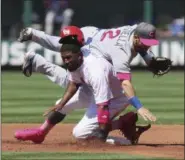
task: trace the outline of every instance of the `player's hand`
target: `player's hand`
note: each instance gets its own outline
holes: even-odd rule
[[[59,104],[56,105],[51,107],[44,112],[43,116],[47,116],[50,112],[54,111],[58,111],[62,109],[64,107]]]
[[[146,121],[149,121],[147,120],[154,122],[156,121],[156,117],[147,109],[143,107],[141,107],[141,108],[137,110],[138,114]]]
[[[57,108],[57,106],[52,106],[54,107],[51,107],[44,112],[43,116],[47,116],[50,112],[55,111]]]
[[[27,41],[32,39],[32,28],[24,28],[20,33],[20,34],[17,40],[22,43],[23,42]]]

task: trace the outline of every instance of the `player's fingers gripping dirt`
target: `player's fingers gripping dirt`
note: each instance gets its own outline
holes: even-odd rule
[[[30,28],[24,28],[20,33],[20,34],[17,40],[20,42],[22,42],[27,41],[32,39],[32,29]]]
[[[137,110],[138,114],[146,121],[149,121],[147,120],[154,122],[156,121],[156,118],[150,111],[143,107],[141,107],[141,108]]]
[[[161,76],[167,73],[171,70],[172,62],[170,59],[163,57],[155,57],[154,59],[154,56],[149,66],[149,71],[150,69],[153,73],[155,77],[155,75],[160,76]]]

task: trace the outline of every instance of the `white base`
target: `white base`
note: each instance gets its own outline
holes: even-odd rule
[[[123,137],[115,137],[111,136],[107,138],[106,143],[116,145],[131,145],[131,144],[130,140],[127,139]]]

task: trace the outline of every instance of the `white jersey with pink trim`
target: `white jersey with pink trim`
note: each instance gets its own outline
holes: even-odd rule
[[[132,41],[133,34],[132,34],[137,26],[138,25],[134,25],[132,26],[126,26],[115,28],[109,29],[105,29],[101,30],[93,37],[93,41],[88,45],[90,46],[84,46],[83,49],[87,48],[90,49],[91,53],[92,54],[98,57],[102,57],[106,59],[112,63],[117,73],[130,73],[130,64],[132,60],[132,59],[138,54],[134,55],[131,53]]]
[[[108,104],[111,99],[117,97],[122,97],[122,91],[120,82],[117,78],[116,73],[113,68],[113,67],[108,61],[103,58],[99,58],[95,57],[91,54],[87,56],[88,52],[84,52],[84,61],[82,65],[77,70],[73,72],[69,72],[69,80],[74,82],[78,84],[84,84],[88,85],[94,95],[95,100],[97,105],[98,104]]]

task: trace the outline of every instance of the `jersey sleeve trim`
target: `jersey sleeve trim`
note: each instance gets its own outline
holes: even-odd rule
[[[105,106],[109,104],[109,101],[108,101],[101,103],[97,103],[98,106]]]
[[[131,80],[132,76],[131,77],[131,73],[122,73],[118,72],[117,75],[118,79],[121,80]]]

